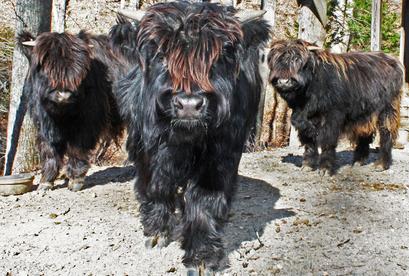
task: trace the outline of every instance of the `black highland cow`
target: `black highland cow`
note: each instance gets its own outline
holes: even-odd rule
[[[130,160],[134,162],[136,171],[135,189],[141,202],[140,211],[145,235],[166,241],[180,239],[182,249],[186,250],[182,262],[188,267],[197,267],[203,264],[210,269],[216,269],[224,255],[222,236],[223,224],[227,219],[237,182],[238,166],[246,140],[255,121],[262,83],[259,73],[259,53],[269,36],[269,26],[260,18],[261,14],[240,20],[234,9],[211,3],[192,3],[178,2],[156,4],[149,8],[137,27],[136,52],[139,63],[119,85],[121,111],[128,124],[129,135],[127,145]]]
[[[25,46],[23,42],[34,39],[29,33],[23,32],[18,37],[19,44],[30,62],[29,69],[24,85],[20,106],[25,110],[26,104],[38,132],[38,141],[42,166],[42,174],[39,189],[51,189],[66,156],[68,157],[65,174],[69,179],[69,188],[75,191],[82,188],[85,175],[89,167],[89,155],[99,141],[108,141],[114,140],[121,134],[122,125],[117,105],[112,90],[112,82],[115,75],[119,75],[120,70],[120,63],[109,50],[108,38],[104,37],[93,37],[83,32],[76,36],[66,33],[44,33],[38,36],[33,47]],[[13,135],[18,137],[19,127],[14,126]],[[102,60],[106,60],[111,63],[110,70]],[[16,118],[16,125],[21,125],[22,119]],[[7,168],[11,171],[11,165]]]
[[[400,63],[395,59],[380,52],[353,52],[342,54],[334,54],[321,50],[302,40],[293,41],[278,41],[273,44],[268,57],[270,72],[270,81],[280,94],[287,102],[292,110],[291,122],[298,131],[301,143],[305,146],[304,165],[315,169],[318,164],[321,173],[335,174],[335,161],[336,147],[340,136],[345,133],[350,141],[356,145],[354,156],[354,162],[364,163],[369,154],[369,145],[373,140],[374,135],[378,130],[380,134],[380,149],[379,158],[375,165],[379,165],[384,169],[388,169],[392,163],[391,150],[397,135],[399,124],[400,104],[403,73]],[[318,146],[323,150],[318,163]]]

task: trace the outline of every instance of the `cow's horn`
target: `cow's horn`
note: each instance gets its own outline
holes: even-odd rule
[[[126,10],[122,9],[117,11],[118,13],[119,14],[134,20],[140,21],[145,14],[147,12],[140,10]]]
[[[35,40],[31,40],[33,41],[26,41],[22,42],[22,45],[33,47],[37,44],[36,43]]]
[[[307,49],[311,51],[318,50],[322,50],[324,49],[318,46],[312,45],[308,46],[307,45]]]
[[[260,18],[267,12],[264,10],[256,10],[258,11],[250,10],[241,10],[237,12],[236,16],[239,20],[239,21],[243,23],[256,19]]]

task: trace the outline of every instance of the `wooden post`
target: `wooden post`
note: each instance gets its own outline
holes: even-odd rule
[[[402,0],[402,21],[403,35],[401,47],[402,47],[402,53],[403,51],[402,57],[403,63],[405,67],[405,78],[407,85],[409,82],[409,0]]]
[[[121,10],[125,9],[125,4],[126,6],[125,0],[121,0],[120,3],[120,8]]]
[[[139,9],[139,0],[130,0],[130,5],[131,9]]]
[[[399,138],[398,142],[403,145],[407,146],[408,142],[409,124],[409,98],[408,94],[409,72],[409,9],[409,0],[402,0],[402,11],[401,30],[400,53],[400,59],[405,68],[404,73],[405,77],[404,92],[401,103],[401,121],[399,133]]]
[[[272,125],[274,118],[273,116],[275,107],[273,102],[275,92],[271,86],[268,82],[268,78],[269,70],[267,64],[267,57],[269,50],[268,46],[262,55],[259,68],[263,82],[263,88],[261,94],[258,113],[257,115],[256,134],[256,140],[259,146],[263,147],[271,141],[270,137],[273,126]],[[265,10],[266,12],[263,17],[270,25],[273,30],[275,24],[275,20],[276,0],[261,0],[261,9]],[[266,44],[269,45],[270,41]]]
[[[305,40],[312,43],[316,43],[319,46],[323,46],[326,34],[323,26],[320,19],[316,16],[314,12],[311,8],[311,1],[301,1],[301,5],[300,7],[298,19],[299,27],[298,38]],[[322,8],[326,10],[326,0],[321,0],[321,4]]]
[[[51,26],[51,16],[52,0],[16,0],[16,13],[18,17],[16,20],[16,34],[24,29],[30,31],[36,36],[40,33],[46,31],[50,31]],[[22,53],[18,47],[16,47],[13,56],[12,85],[11,83],[10,101],[7,138],[6,165],[8,160],[7,156],[12,146],[12,138],[17,111],[20,101],[23,85],[28,68],[28,62],[26,58]],[[36,132],[30,117],[26,115],[22,127],[14,164],[13,172],[20,172],[31,171],[36,168],[39,162],[38,152],[36,142]],[[18,145],[14,144],[13,147]],[[5,173],[7,168],[6,166]]]
[[[382,0],[372,0],[372,8],[371,29],[371,51],[380,51],[381,47],[381,20]]]
[[[61,33],[64,32],[65,28],[65,16],[66,12],[67,2],[66,0],[53,0],[52,13],[52,24],[51,29],[52,31]]]

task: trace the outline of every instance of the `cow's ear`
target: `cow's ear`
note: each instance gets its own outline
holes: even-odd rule
[[[261,18],[254,18],[256,19],[246,21],[241,23],[242,29],[244,36],[244,44],[245,48],[253,47],[257,48],[260,47],[264,47],[270,38],[271,27],[266,21]]]
[[[17,44],[18,46],[29,61],[30,62],[31,62],[31,58],[33,47],[34,49],[35,42],[35,38],[31,33],[26,31],[21,31],[23,32],[18,33],[17,38]]]

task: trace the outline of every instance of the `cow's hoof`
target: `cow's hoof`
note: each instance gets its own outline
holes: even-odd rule
[[[84,186],[85,178],[77,178],[73,179],[70,179],[68,185],[68,189],[71,191],[76,192],[82,190],[83,186]]]
[[[302,164],[301,169],[301,171],[306,172],[311,172],[315,170],[315,169],[307,164]]]
[[[45,191],[52,190],[53,188],[53,183],[51,182],[43,182],[39,183],[39,184],[37,188],[38,191]]]
[[[364,159],[365,160],[361,160],[357,159],[359,160],[354,160],[352,164],[352,167],[357,166],[355,165],[362,166],[366,165],[366,160]]]
[[[376,171],[380,172],[386,170],[387,170],[391,167],[390,166],[381,160],[377,160],[374,164],[375,170]]]
[[[159,248],[163,248],[167,247],[170,243],[170,239],[164,236],[158,236],[151,237],[146,240],[145,245],[146,248],[149,249],[156,247]]]
[[[213,271],[208,270],[201,267],[197,268],[189,268],[188,267],[186,276],[216,276],[217,274]]]
[[[332,169],[326,168],[320,168],[318,171],[319,176],[321,177],[332,176],[334,175],[334,171]]]

